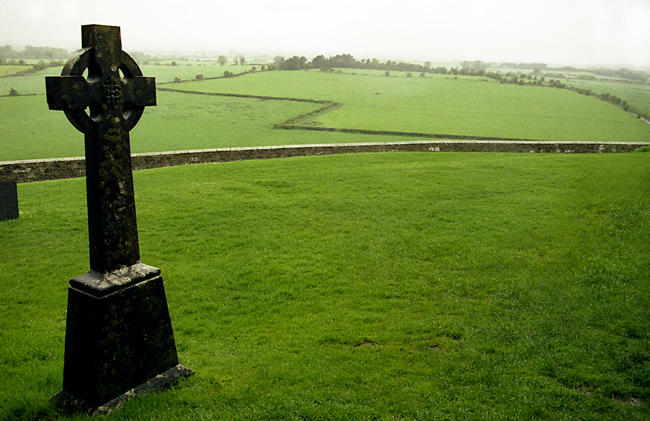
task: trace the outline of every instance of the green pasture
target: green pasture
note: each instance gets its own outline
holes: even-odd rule
[[[0,66],[0,77],[6,76],[11,74],[13,73],[17,73],[24,72],[31,69],[32,68],[31,66],[17,65],[4,65]]]
[[[165,65],[142,65],[140,67],[144,75],[156,77],[157,84],[163,83],[172,82],[177,78],[184,80],[192,80],[196,78],[196,75],[202,74],[206,78],[219,77],[223,76],[226,71],[236,74],[251,71],[252,67],[256,67],[258,71],[261,66],[257,65],[236,66],[227,64],[223,66],[213,62],[179,62],[180,64],[173,66],[168,63]]]
[[[162,269],[181,362],[197,374],[171,390],[128,403],[106,420],[365,419],[398,420],[473,419],[641,420],[650,418],[650,277],[650,154],[568,155],[390,153],[312,157],[167,168],[134,173],[142,260]],[[88,270],[85,189],[84,179],[19,184],[20,219],[0,223],[0,420],[46,420],[59,418],[47,401],[62,385],[67,280]]]
[[[487,78],[434,75],[426,78],[384,77],[361,74],[322,73],[317,71],[298,71],[294,72],[265,72],[234,78],[180,84],[178,89],[198,91],[327,100],[341,103],[342,107],[302,122],[306,126],[428,133],[433,134],[544,140],[595,141],[642,141],[650,139],[650,126],[618,108],[592,97],[583,96],[571,91],[530,86],[503,85]]]
[[[20,95],[32,94],[45,94],[45,76],[53,76],[61,74],[61,68],[48,68],[44,70],[23,76],[11,76],[0,78],[0,95],[4,95],[8,94],[10,89],[15,88]],[[6,66],[0,66],[1,68]]]
[[[639,83],[622,82],[616,83],[610,82],[573,80],[575,81],[565,81],[568,85],[583,89],[588,89],[597,94],[609,93],[627,101],[632,107],[645,114],[650,116],[650,83],[643,84]]]
[[[369,73],[324,73],[317,71],[277,72],[262,72],[231,78],[167,84],[162,87],[190,91],[295,98],[338,102],[340,106],[326,113],[301,119],[296,124],[304,126],[391,132],[417,132],[438,136],[466,136],[552,140],[624,141],[650,141],[650,126],[610,104],[565,90],[526,86],[502,85],[486,78],[440,75],[407,78],[404,73],[396,72],[390,77]],[[231,98],[158,91],[158,106],[148,108],[140,123],[132,133],[132,152],[145,152],[205,148],[291,144],[387,141],[410,140],[406,136],[362,134],[273,129],[274,125],[317,109],[319,104],[249,98]],[[59,68],[50,68],[29,76],[0,78],[0,92],[8,93],[12,87],[20,94],[40,94],[36,96],[0,97],[0,114],[4,118],[0,128],[0,160],[35,159],[83,155],[82,136],[67,121],[63,113],[47,110],[44,77],[61,74]],[[222,66],[212,63],[190,66],[182,63],[177,66],[143,66],[144,73],[156,77],[158,82],[195,78],[197,73],[207,78],[220,76],[225,71],[250,70],[249,66]],[[638,92],[638,98],[650,97],[647,92]]]
[[[313,110],[315,104],[280,101],[262,101],[255,99],[212,97],[158,91],[158,106],[147,108],[141,121],[131,133],[131,150],[135,153],[143,152],[244,146],[319,143],[333,143],[371,141],[395,141],[404,139],[396,136],[352,136],[341,133],[298,133],[291,131],[274,130],[273,125],[299,114]],[[84,155],[84,136],[70,124],[63,113],[49,110],[44,95],[22,97],[0,98],[0,114],[5,117],[5,123],[0,124],[0,138],[3,146],[0,150],[0,161],[22,159],[52,158]]]

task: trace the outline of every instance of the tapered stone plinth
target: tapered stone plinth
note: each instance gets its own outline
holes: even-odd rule
[[[139,263],[132,266],[106,273],[92,271],[71,280],[68,292],[68,301],[63,388],[53,399],[56,404],[70,411],[106,412],[129,398],[143,392],[164,387],[181,378],[191,375],[192,371],[179,365],[163,282],[159,269]]]

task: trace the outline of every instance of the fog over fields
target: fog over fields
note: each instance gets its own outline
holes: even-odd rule
[[[308,59],[318,54],[348,53],[360,57],[377,57],[382,59],[432,60],[437,61],[470,60],[521,62],[546,62],[554,64],[612,66],[650,69],[650,0],[547,0],[543,2],[519,0],[332,0],[325,2],[306,2],[302,0],[277,0],[199,1],[184,3],[115,0],[110,3],[90,0],[0,0],[0,45],[10,45],[16,49],[29,45],[78,49],[80,40],[80,25],[93,23],[121,26],[124,46],[127,51],[163,52],[199,52],[203,51],[305,55]]]

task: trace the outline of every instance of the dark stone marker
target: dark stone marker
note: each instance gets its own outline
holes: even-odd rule
[[[82,25],[82,48],[64,67],[61,77],[46,77],[47,99],[50,110],[63,110],[72,124],[85,135],[85,155],[90,253],[90,270],[85,274],[71,279],[68,298],[63,390],[52,398],[56,404],[70,411],[80,410],[106,412],[134,394],[160,388],[193,373],[179,363],[160,270],[140,262],[130,149],[129,132],[138,122],[146,106],[156,105],[155,78],[143,76],[136,62],[122,50],[119,26]]]
[[[19,217],[18,205],[17,188],[16,182],[0,182],[0,221],[15,219]]]

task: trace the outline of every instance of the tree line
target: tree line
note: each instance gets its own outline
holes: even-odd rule
[[[411,72],[419,72],[423,78],[427,73],[487,77],[504,84],[529,85],[571,90],[583,95],[594,96],[604,101],[620,107],[638,116],[649,118],[646,114],[630,106],[627,101],[609,93],[597,94],[588,89],[579,88],[567,85],[559,80],[551,79],[547,81],[542,70],[549,70],[548,66],[543,63],[526,63],[522,64],[510,63],[502,63],[501,68],[524,68],[533,69],[533,73],[527,74],[509,72],[505,75],[499,72],[487,71],[491,64],[480,61],[465,61],[461,63],[460,68],[453,67],[448,69],[443,66],[433,67],[431,61],[419,64],[391,61],[382,62],[375,58],[358,60],[349,54],[341,54],[328,58],[320,54],[309,61],[303,56],[294,56],[288,59],[281,56],[276,56],[272,64],[268,65],[267,70],[290,70],[319,69],[323,71],[331,71],[335,68],[368,69],[373,70],[384,70],[386,76],[390,76],[390,71],[397,71],[408,72],[406,77],[412,77]],[[611,76],[644,82],[648,79],[648,75],[642,71],[635,72],[624,68],[619,70],[598,69],[595,73],[604,76]],[[571,67],[566,67],[557,70],[574,71],[581,70]]]
[[[0,46],[0,63],[10,60],[21,59],[42,59],[61,60],[65,60],[69,57],[69,53],[67,50],[59,48],[26,46],[23,51],[15,51],[9,44],[4,46]]]
[[[288,59],[281,56],[276,56],[272,64],[268,65],[268,70],[288,70],[319,69],[326,70],[336,68],[364,69],[375,70],[436,73],[447,73],[447,68],[442,66],[434,69],[430,61],[423,64],[417,64],[400,61],[400,62],[389,60],[385,62],[381,62],[376,58],[358,60],[349,54],[340,54],[335,56],[327,57],[323,55],[319,55],[315,57],[310,61],[303,56],[294,56]]]

